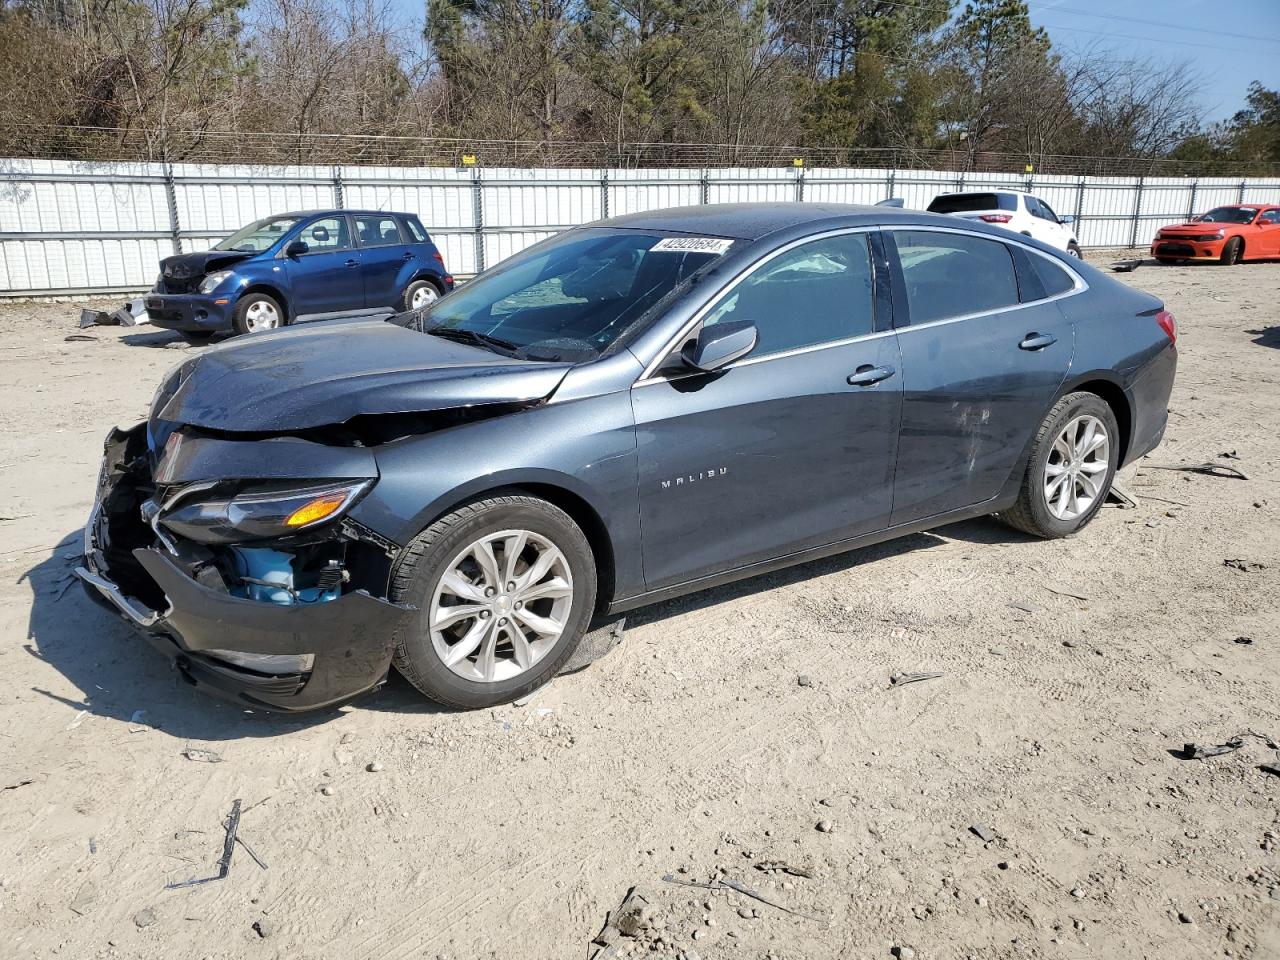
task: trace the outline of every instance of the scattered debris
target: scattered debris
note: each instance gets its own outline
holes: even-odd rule
[[[1029,602],[1019,601],[1015,601],[1007,604],[1008,607],[1014,609],[1033,614],[1043,611],[1043,607]]]
[[[90,855],[97,854],[97,846],[95,838],[91,836],[88,843]]]
[[[1223,565],[1229,567],[1245,572],[1266,569],[1266,564],[1239,558],[1223,559]]]
[[[143,298],[135,298],[124,303],[122,307],[110,313],[82,308],[79,323],[81,329],[93,326],[122,326],[132,327],[137,325],[150,323]]]
[[[1233,478],[1247,481],[1251,478],[1238,468],[1210,461],[1198,464],[1182,465],[1159,465],[1147,464],[1144,468],[1172,471],[1196,473],[1219,478]]]
[[[15,790],[31,784],[36,781],[33,779],[24,779],[14,783],[2,787],[4,791]]]
[[[985,843],[989,843],[997,839],[997,834],[984,824],[979,823],[970,826],[969,830]]]
[[[114,325],[118,322],[109,313],[82,308],[79,323],[79,327],[82,329],[97,325]]]
[[[1233,643],[1240,645],[1252,645],[1253,641],[1250,636],[1243,635],[1233,638]]]
[[[578,671],[609,654],[623,642],[626,620],[624,616],[593,629],[589,629],[564,665],[558,670],[558,675],[570,674]]]
[[[88,715],[90,711],[87,709],[81,709],[67,725],[66,730],[74,729],[79,726]]]
[[[833,832],[835,828],[834,822],[828,819],[824,819],[817,822],[816,826],[817,832],[828,833]]]
[[[718,881],[710,883],[703,883],[681,880],[670,874],[666,874],[662,878],[664,882],[685,886],[711,890],[730,889],[789,914],[816,921],[822,921],[826,918],[808,914],[788,908],[767,898],[761,894],[740,884],[726,876],[722,876]]]
[[[246,852],[264,872],[268,868],[265,863],[238,833],[235,840],[244,848]]]
[[[218,763],[223,762],[223,759],[218,753],[208,750],[193,748],[187,748],[182,753],[183,756],[192,761],[210,763]]]
[[[99,340],[99,338],[95,336],[82,334],[73,334],[64,337],[64,342],[95,342]]]
[[[86,880],[81,886],[69,907],[77,915],[84,916],[98,899],[98,889],[92,880]]]
[[[807,688],[812,686],[812,680],[808,674],[800,674],[797,678],[797,684],[801,687]]]
[[[915,960],[916,956],[916,951],[912,947],[904,945],[896,945],[891,948],[891,955],[900,960]]]
[[[175,889],[201,885],[224,879],[228,874],[234,850],[236,838],[241,812],[241,799],[235,799],[227,820],[222,857],[219,861],[218,872],[215,876],[166,884],[166,889]]]
[[[136,926],[141,929],[152,925],[157,922],[157,918],[154,912],[151,908],[146,908],[135,915],[134,920]]]
[[[590,956],[590,960],[608,960],[620,955],[620,938],[637,938],[645,933],[652,924],[652,910],[647,899],[633,886],[627,892],[618,908],[607,916],[602,929],[591,941],[591,946],[597,948]]]
[[[264,918],[256,921],[252,924],[252,928],[260,938],[265,939],[269,937],[274,931],[274,927],[269,919]]]
[[[890,676],[890,682],[892,686],[900,686],[911,683],[940,678],[944,675],[939,672],[899,672]]]
[[[1280,764],[1271,764],[1265,763],[1259,765],[1258,769],[1265,773],[1268,773],[1280,777]]]
[[[782,873],[811,880],[816,876],[813,868],[806,865],[798,865],[776,860],[759,861],[754,865],[757,870],[767,873]]]
[[[1184,743],[1183,753],[1184,759],[1199,760],[1227,754],[1240,749],[1243,745],[1243,739],[1235,738],[1222,744],[1210,746],[1204,746],[1193,743]]]
[[[1110,269],[1114,272],[1119,272],[1124,273],[1136,271],[1143,262],[1139,257],[1138,259],[1131,259],[1116,261],[1110,265]]]
[[[1052,593],[1084,601],[1090,601],[1091,597],[1076,588],[1071,587],[1067,585],[1058,583],[1046,583],[1040,585],[1046,590]]]
[[[373,761],[367,764],[366,769],[369,772],[374,773],[381,772],[384,768],[383,764],[378,761]]]
[[[512,701],[512,705],[518,707],[522,707],[527,705],[532,702],[536,695],[537,691],[534,691],[524,696]]]
[[[1194,924],[1194,919],[1190,915],[1185,912],[1180,911],[1178,914],[1179,921],[1184,924]]]
[[[130,720],[131,725],[128,729],[128,733],[137,733],[149,729],[156,729],[159,725],[150,723],[147,719],[147,710],[143,709],[138,709],[132,712]]]
[[[1121,481],[1118,476],[1113,478],[1112,483],[1107,493],[1106,502],[1112,502],[1121,509],[1135,509],[1139,505],[1137,497],[1133,494],[1127,484]]]
[[[323,796],[329,797],[333,796],[335,791],[333,787],[329,784],[325,784],[325,785],[321,787],[320,791]]]

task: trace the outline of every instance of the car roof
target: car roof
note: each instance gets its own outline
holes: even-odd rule
[[[366,209],[341,209],[319,208],[321,209],[288,211],[270,215],[261,219],[274,219],[286,217],[307,218],[322,215],[340,215],[344,214],[361,215],[383,215],[405,217],[415,216],[415,215],[397,211]]]
[[[894,208],[847,204],[796,202],[762,202],[758,203],[708,204],[660,209],[620,216],[597,222],[590,226],[696,234],[747,240],[756,240],[779,231],[807,224],[849,225],[860,224],[953,222],[933,214],[912,212]]]

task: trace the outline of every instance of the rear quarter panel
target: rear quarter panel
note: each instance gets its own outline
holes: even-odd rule
[[[1077,269],[1091,286],[1084,294],[1058,301],[1076,328],[1076,351],[1071,373],[1063,393],[1097,380],[1110,383],[1124,392],[1128,410],[1127,426],[1121,416],[1125,437],[1123,465],[1146,453],[1160,441],[1167,418],[1167,408],[1176,369],[1177,352],[1155,320],[1155,314],[1165,306],[1158,298],[1130,287],[1083,263]]]

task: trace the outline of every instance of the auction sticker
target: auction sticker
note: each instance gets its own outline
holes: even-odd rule
[[[668,237],[663,239],[651,248],[651,252],[707,253],[717,255],[723,254],[735,242],[731,239],[704,237]]]

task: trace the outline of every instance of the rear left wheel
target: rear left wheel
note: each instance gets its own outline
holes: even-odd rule
[[[407,311],[413,311],[425,309],[441,297],[440,289],[428,280],[416,280],[406,288],[403,298],[403,308]]]
[[[1082,253],[1080,248],[1076,242],[1073,241],[1069,243],[1067,250],[1068,255],[1077,259],[1083,259]]]
[[[516,700],[553,678],[580,643],[594,611],[596,588],[595,562],[586,537],[570,517],[554,505],[533,497],[516,495],[487,498],[461,507],[432,524],[404,550],[393,571],[391,599],[419,608],[395,642],[394,664],[410,683],[432,700],[457,708],[476,709]]]
[[[1078,392],[1062,397],[1044,418],[1034,444],[1015,506],[997,516],[1004,522],[1031,535],[1047,538],[1059,538],[1075,533],[1091,521],[1104,504],[1118,465],[1119,449],[1118,424],[1109,405],[1094,393]]]

